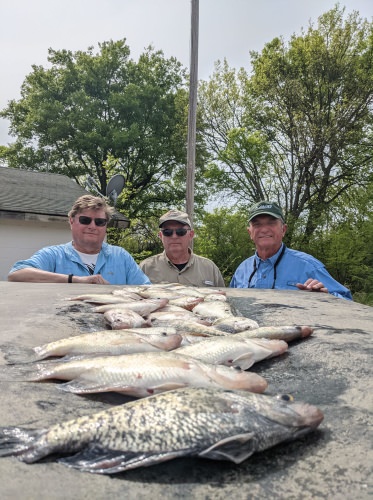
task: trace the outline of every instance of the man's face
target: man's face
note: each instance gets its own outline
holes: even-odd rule
[[[168,221],[163,224],[161,229],[159,233],[159,236],[162,241],[165,250],[167,254],[171,253],[176,252],[180,253],[187,252],[190,243],[194,236],[194,231],[188,226],[176,221]],[[175,230],[179,230],[181,229],[186,230],[186,234],[179,236],[175,233]],[[166,236],[161,232],[165,230],[173,230],[172,235]]]
[[[105,212],[102,210],[85,209],[77,214],[72,218],[70,216],[70,224],[74,246],[77,250],[83,253],[91,253],[95,251],[99,252],[106,235],[106,225],[101,226],[97,226],[94,219],[107,219]],[[80,216],[91,218],[90,224],[82,224],[79,220]]]
[[[276,253],[280,246],[281,246],[282,240],[286,232],[287,227],[280,218],[278,219],[272,216],[263,214],[255,217],[250,221],[248,229],[249,234],[257,249],[259,254],[261,250]]]

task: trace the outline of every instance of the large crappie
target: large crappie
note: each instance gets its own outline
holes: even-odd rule
[[[262,392],[267,388],[267,383],[264,378],[255,373],[246,372],[236,368],[205,363],[190,357],[164,351],[112,356],[98,356],[90,358],[75,358],[68,360],[55,360],[19,365],[0,367],[0,380],[15,381],[38,381],[50,379],[57,379],[70,381],[64,384],[58,384],[58,388],[67,391],[81,394],[113,391],[136,397],[144,397],[154,394],[174,389],[188,386],[232,389]]]
[[[32,463],[52,454],[60,453],[73,455],[59,459],[64,465],[92,473],[111,474],[143,466],[148,466],[180,457],[199,457],[218,460],[229,460],[238,464],[257,452],[267,449],[281,442],[299,438],[313,430],[322,422],[323,414],[319,409],[308,404],[291,402],[271,396],[234,391],[188,388],[161,394],[111,408],[89,416],[85,416],[53,425],[46,429],[34,430],[15,427],[0,427],[0,456],[15,456],[23,462]]]

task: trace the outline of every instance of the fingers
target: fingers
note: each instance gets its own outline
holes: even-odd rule
[[[319,292],[328,293],[328,289],[323,285],[323,283],[315,279],[309,278],[304,284],[298,283],[297,282],[297,287],[302,290],[309,291],[314,291]]]

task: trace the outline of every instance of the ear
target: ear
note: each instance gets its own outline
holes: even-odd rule
[[[195,234],[194,230],[190,230],[189,235],[191,240],[192,239],[193,239]]]
[[[283,226],[283,236],[284,236],[286,232],[288,227],[287,224],[284,223]]]

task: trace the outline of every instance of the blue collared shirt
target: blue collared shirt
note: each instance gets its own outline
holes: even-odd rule
[[[283,244],[276,254],[265,260],[260,259],[257,253],[241,263],[236,270],[230,283],[230,287],[235,288],[269,288],[298,290],[296,283],[304,283],[311,278],[322,282],[327,289],[329,293],[337,297],[352,300],[352,296],[350,290],[342,285],[331,276],[321,262],[309,254],[292,249],[286,248],[283,255],[276,266],[276,278],[274,281],[274,266],[283,249]],[[256,271],[253,275],[254,268],[256,261]]]
[[[151,284],[150,280],[142,271],[131,255],[121,247],[108,244],[104,242],[96,262],[94,274],[99,274],[111,284],[116,285],[130,285]],[[36,268],[51,272],[65,274],[73,274],[79,276],[85,276],[90,275],[90,273],[73,247],[72,242],[69,243],[46,247],[41,249],[28,259],[19,261],[14,264],[9,274],[20,269],[29,268]]]

